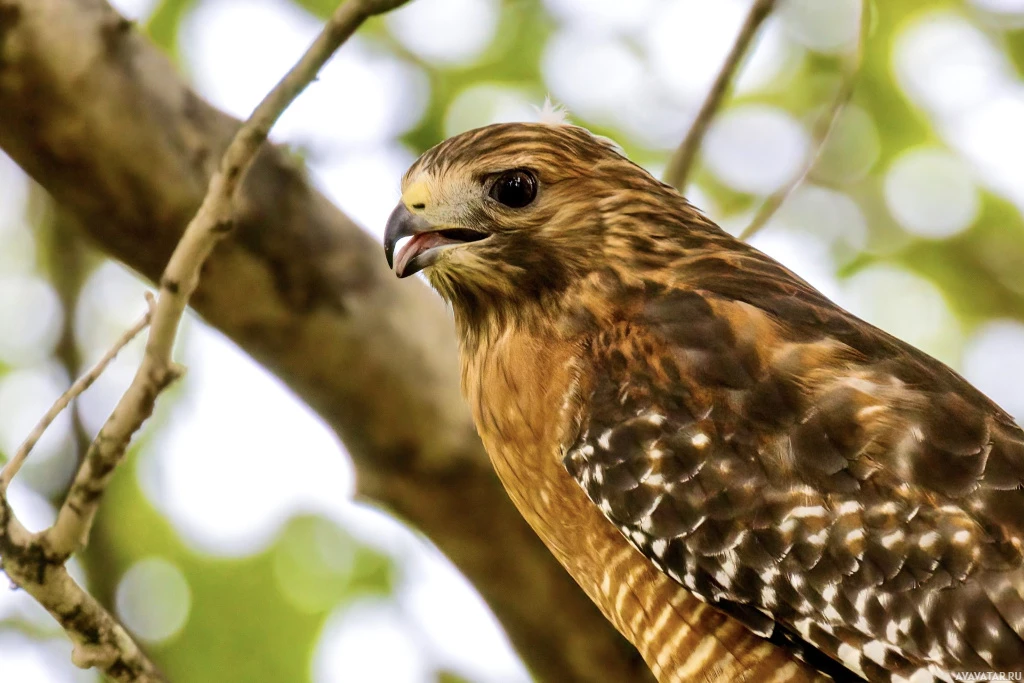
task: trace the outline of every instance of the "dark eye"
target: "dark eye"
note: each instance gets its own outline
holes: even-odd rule
[[[531,203],[536,196],[537,186],[536,180],[532,174],[524,170],[513,170],[502,173],[496,180],[492,186],[490,192],[491,197],[502,204],[511,208],[521,208]]]

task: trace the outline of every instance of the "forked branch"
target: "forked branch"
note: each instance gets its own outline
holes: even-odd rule
[[[117,681],[161,681],[163,677],[115,618],[69,576],[65,564],[70,556],[85,545],[104,490],[133,437],[153,411],[158,395],[182,374],[182,368],[173,362],[172,353],[178,328],[190,298],[198,284],[202,266],[217,243],[232,229],[234,215],[234,197],[268,132],[283,111],[314,78],[324,64],[367,18],[404,4],[405,0],[348,0],[338,8],[303,57],[267,95],[231,141],[209,185],[205,198],[175,249],[161,279],[159,296],[143,320],[128,332],[92,371],[76,382],[50,410],[0,476],[0,557],[10,579],[40,602],[59,622],[75,644],[73,661],[83,668],[96,667]],[[135,377],[86,453],[53,527],[37,533],[29,532],[18,520],[6,499],[6,489],[42,433],[63,408],[94,381],[121,347],[147,325],[151,325],[144,356]]]

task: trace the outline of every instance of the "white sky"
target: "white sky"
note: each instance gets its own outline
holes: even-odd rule
[[[439,664],[481,682],[509,683],[529,680],[492,617],[469,586],[434,549],[385,515],[351,502],[353,472],[333,434],[273,378],[218,334],[191,320],[180,353],[190,368],[170,420],[140,469],[144,489],[191,545],[205,552],[236,555],[258,552],[270,542],[288,517],[302,511],[323,514],[399,560],[403,578],[395,601],[365,601],[332,615],[317,651],[313,670],[316,682],[419,683]],[[893,68],[913,100],[934,116],[955,155],[933,148],[910,149],[885,171],[889,210],[914,233],[937,238],[965,230],[976,215],[979,185],[997,191],[1024,207],[1024,91],[989,38],[954,14],[926,15],[904,29],[895,47]],[[678,141],[742,19],[749,0],[634,0],[546,0],[561,23],[542,57],[547,88],[571,110],[621,127],[649,144],[669,148]],[[997,321],[965,340],[939,292],[928,281],[887,266],[874,267],[841,284],[824,234],[862,245],[866,229],[859,207],[841,192],[805,186],[754,243],[791,267],[846,307],[958,367],[1017,416],[1024,417],[1019,388],[1024,382],[1024,325]],[[398,196],[398,180],[413,156],[393,140],[422,116],[429,87],[421,70],[357,38],[346,47],[282,120],[273,137],[311,149],[311,174],[333,200],[377,235]],[[59,305],[47,285],[27,268],[35,248],[21,223],[25,185],[9,161],[0,161],[0,329],[19,329],[19,335],[0,338],[0,360],[23,368],[0,379],[0,446],[10,451],[66,381],[45,360],[55,341]],[[317,30],[317,23],[284,0],[206,0],[183,28],[186,65],[199,90],[218,106],[244,117],[300,54]],[[765,106],[735,107],[717,122],[706,143],[706,164],[719,179],[737,189],[769,193],[797,172],[808,151],[807,131],[789,115]],[[841,51],[850,44],[850,0],[824,5],[813,0],[788,0],[743,72],[741,92],[793,73],[808,50]],[[450,63],[470,62],[487,46],[495,31],[496,0],[419,0],[387,21],[390,29],[418,55]],[[142,309],[141,287],[117,267],[108,264],[89,283],[77,322],[80,336],[96,357]],[[181,626],[187,615],[131,597],[168,586],[186,596],[189,588],[157,557],[131,574],[118,599],[125,616],[159,640]],[[483,83],[459,96],[446,119],[449,134],[494,120],[527,116],[535,94]],[[92,680],[66,666],[67,647],[57,642],[60,657],[5,634],[0,639],[4,676],[22,683]],[[127,383],[139,353],[135,347],[94,388],[84,406],[86,421],[95,430]],[[44,526],[53,513],[42,498],[18,484],[11,492],[19,512],[34,526]],[[14,612],[50,624],[24,595],[0,593],[0,617]],[[53,457],[68,431],[60,422],[32,457],[39,463]],[[146,17],[153,0],[117,0],[114,4],[131,17]],[[1020,0],[974,0],[980,9],[1024,13]],[[901,306],[879,305],[899,290]],[[815,21],[831,27],[829,32],[813,31]],[[823,228],[817,237],[808,232],[808,223]]]

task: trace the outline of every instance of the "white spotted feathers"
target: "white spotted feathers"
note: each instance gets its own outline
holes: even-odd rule
[[[767,428],[739,412],[751,403],[742,390],[725,387],[720,395],[707,391],[707,384],[686,382],[709,369],[688,367],[690,359],[711,360],[706,353],[657,354],[657,345],[634,326],[604,333],[591,347],[593,375],[580,381],[590,389],[574,422],[580,429],[565,447],[563,464],[622,535],[664,573],[702,599],[743,622],[754,633],[791,647],[797,655],[837,679],[860,677],[873,681],[949,681],[953,667],[1005,667],[1024,651],[1024,571],[1013,543],[985,548],[985,530],[963,504],[936,504],[907,483],[887,482],[861,453],[892,443],[904,449],[908,432],[919,449],[933,437],[914,422],[904,427],[892,421],[893,407],[866,411],[863,402],[878,399],[877,386],[897,386],[878,377],[853,386],[842,376],[807,398],[787,429]],[[879,415],[888,416],[882,426],[894,432],[873,434],[856,423]],[[695,327],[706,326],[695,303],[680,319]],[[998,591],[984,588],[992,578],[998,577],[1005,587]],[[914,458],[913,452],[897,451],[900,458]],[[979,452],[975,445],[966,445],[964,453]],[[914,474],[913,461],[901,468]]]

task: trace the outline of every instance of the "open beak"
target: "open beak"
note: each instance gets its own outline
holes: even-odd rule
[[[384,250],[389,266],[393,267],[398,277],[403,278],[413,274],[435,263],[441,253],[445,248],[483,239],[487,237],[487,233],[461,228],[449,228],[434,226],[423,218],[412,213],[407,207],[404,202],[400,202],[391,214],[387,222],[384,238]],[[411,238],[395,255],[395,249],[399,240],[407,237]]]

